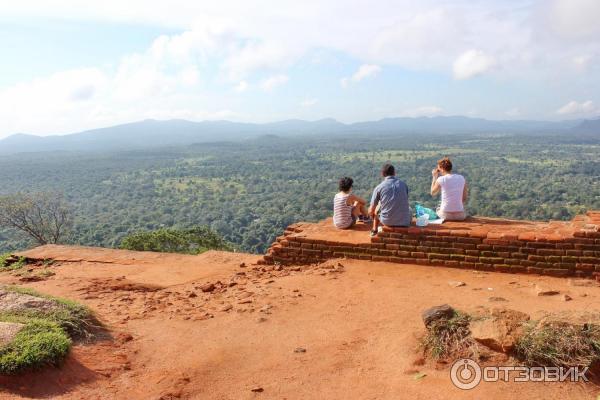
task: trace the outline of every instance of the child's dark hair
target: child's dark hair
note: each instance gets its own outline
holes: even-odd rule
[[[353,179],[349,177],[344,177],[339,180],[339,190],[345,192],[347,192],[352,188],[353,184]]]

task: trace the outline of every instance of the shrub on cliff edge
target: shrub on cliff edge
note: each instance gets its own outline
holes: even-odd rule
[[[232,250],[232,246],[217,233],[206,226],[201,226],[189,229],[179,229],[165,228],[153,231],[147,231],[135,233],[124,238],[119,248],[130,250],[191,254],[199,254],[208,250],[224,250],[228,251]]]

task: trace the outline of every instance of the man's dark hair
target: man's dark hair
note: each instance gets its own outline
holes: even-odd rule
[[[353,184],[353,179],[349,177],[344,177],[339,180],[339,190],[345,192],[347,192],[352,188]]]
[[[393,165],[390,164],[386,164],[382,167],[381,172],[384,177],[390,176],[394,176],[395,174],[395,169]]]

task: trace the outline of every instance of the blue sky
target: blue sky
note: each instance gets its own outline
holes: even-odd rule
[[[549,119],[593,118],[600,115],[600,4],[595,0],[423,0],[418,2],[401,0],[308,0],[301,2],[267,0],[203,2],[176,0],[87,1],[61,0],[34,1],[24,0],[3,5],[0,20],[0,138],[18,132],[46,135],[67,133],[148,118],[222,119],[261,122],[292,118],[315,119],[332,117],[345,122],[404,116],[464,115],[497,119]]]

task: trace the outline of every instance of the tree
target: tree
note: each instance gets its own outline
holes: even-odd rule
[[[199,254],[208,250],[232,250],[231,245],[227,242],[218,234],[206,226],[201,226],[189,229],[180,229],[164,228],[153,231],[138,232],[124,238],[119,248],[130,250],[193,254]]]
[[[38,243],[42,245],[50,243],[58,243],[72,225],[72,213],[64,198],[60,193],[52,192],[25,193],[21,192],[0,197],[0,226],[16,229],[26,233]]]

